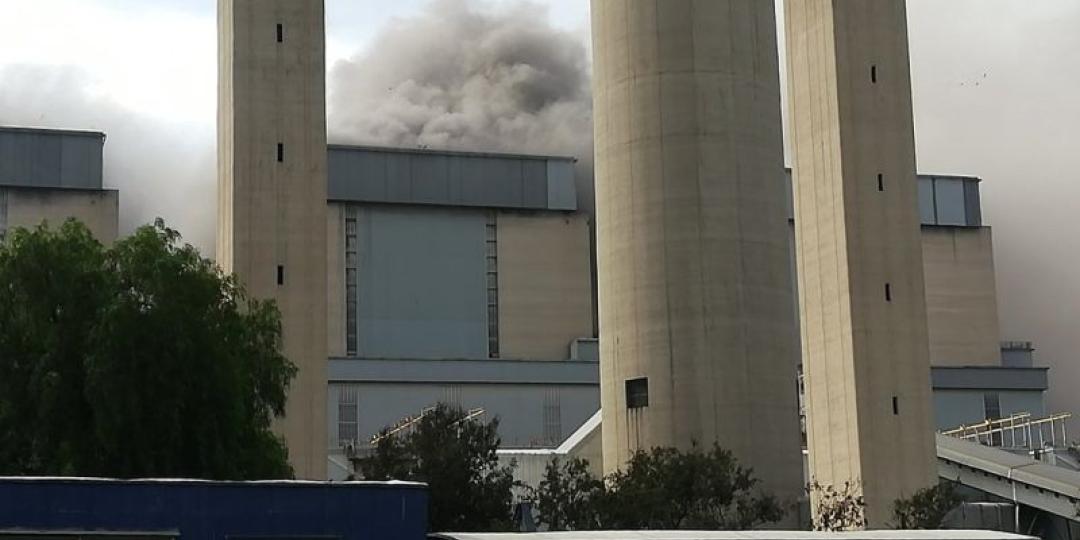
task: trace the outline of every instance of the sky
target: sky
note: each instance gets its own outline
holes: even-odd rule
[[[909,0],[908,8],[918,166],[921,172],[969,174],[981,177],[985,222],[993,227],[1002,339],[1036,341],[1038,363],[1052,366],[1050,409],[1080,411],[1080,358],[1080,332],[1073,330],[1080,318],[1080,281],[1073,276],[1080,263],[1078,160],[1080,153],[1080,31],[1080,1],[1068,0]],[[124,231],[161,215],[206,253],[212,253],[216,212],[213,146],[216,102],[215,2],[211,0],[0,0],[0,123],[107,130],[106,183],[121,190],[121,226]],[[393,57],[407,32],[439,19],[427,0],[326,0],[328,92],[346,95],[378,57]],[[589,12],[587,0],[536,0],[529,10],[518,0],[436,0],[442,8],[511,15],[490,17],[485,32],[496,32],[510,20],[520,32],[522,16],[532,17],[543,30],[537,37],[573,42],[562,52],[580,50],[587,70]],[[330,137],[348,137],[356,112],[347,110],[347,100],[329,100]],[[458,33],[424,42],[446,49]],[[422,42],[400,58],[416,60],[424,55]],[[404,71],[382,64],[380,77]],[[567,89],[559,104],[581,100]],[[543,116],[546,122],[568,117],[564,115]]]

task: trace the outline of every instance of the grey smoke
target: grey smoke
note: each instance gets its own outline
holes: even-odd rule
[[[441,149],[518,152],[567,155],[579,158],[579,195],[585,207],[591,207],[592,132],[589,63],[586,48],[587,35],[560,30],[550,25],[544,6],[527,2],[512,3],[495,10],[483,10],[469,0],[435,0],[416,16],[397,20],[380,32],[367,49],[330,67],[329,130],[332,142]]]
[[[105,157],[105,187],[120,189],[120,231],[122,235],[160,216],[206,255],[213,256],[216,221],[215,174],[212,124],[172,123],[136,113],[115,102],[91,94],[94,80],[77,67],[41,65],[9,65],[0,68],[0,125],[99,130],[106,132]]]

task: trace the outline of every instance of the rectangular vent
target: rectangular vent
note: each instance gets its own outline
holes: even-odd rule
[[[279,24],[276,25],[276,40],[279,44],[283,42],[283,25],[279,23]]]
[[[647,407],[649,403],[648,394],[648,380],[645,376],[640,378],[630,379],[625,381],[626,400],[627,408],[630,409]]]

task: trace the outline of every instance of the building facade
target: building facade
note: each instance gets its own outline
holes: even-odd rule
[[[108,244],[116,240],[118,233],[119,191],[103,188],[103,149],[106,136],[102,132],[8,127],[0,126],[0,242],[6,235],[8,230],[17,227],[31,228],[45,223],[55,228],[71,217],[83,222],[99,241]]]
[[[339,478],[349,475],[348,450],[365,447],[380,430],[441,401],[483,413],[486,419],[498,417],[504,447],[555,447],[599,408],[597,362],[587,216],[577,211],[572,158],[339,146],[331,146],[328,155],[327,267],[328,367],[327,421],[330,477]]]

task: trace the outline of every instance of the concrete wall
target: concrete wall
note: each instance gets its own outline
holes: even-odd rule
[[[574,339],[593,336],[592,301],[588,221],[585,215],[517,213],[502,211],[497,214],[499,339],[500,358],[562,360],[569,358],[570,344]]]
[[[236,273],[247,290],[255,297],[275,300],[282,314],[284,354],[300,369],[290,388],[285,416],[275,427],[285,437],[297,478],[317,479],[326,477],[325,425],[327,337],[327,239],[324,4],[322,0],[218,0],[219,91],[218,114],[219,229],[217,262],[227,271]]]
[[[331,447],[338,447],[339,397],[343,386],[351,385],[357,390],[359,418],[358,434],[362,445],[386,426],[395,423],[407,416],[416,416],[423,409],[442,401],[468,409],[483,408],[486,412],[482,419],[499,418],[499,433],[504,448],[552,447],[558,444],[593,414],[599,406],[599,393],[596,385],[569,385],[514,383],[509,384],[397,382],[364,383],[360,382],[331,381],[326,401],[328,442]]]
[[[769,1],[593,0],[591,5],[594,64],[593,92],[595,121],[597,240],[604,460],[606,470],[618,469],[635,449],[720,442],[761,476],[765,488],[786,499],[802,493],[795,385],[795,331],[785,209],[774,3]],[[648,406],[627,409],[625,381],[647,376]]]
[[[16,227],[32,228],[46,221],[50,227],[56,228],[69,218],[77,219],[87,226],[94,236],[105,245],[116,241],[118,234],[118,213],[119,193],[114,190],[90,190],[0,187],[0,232]]]
[[[841,485],[849,480],[861,485],[870,527],[882,527],[891,517],[893,501],[936,482],[926,306],[919,225],[905,3],[901,0],[808,0],[785,3],[795,189],[795,214],[804,371],[806,375],[808,437],[811,476],[821,484]]]
[[[1001,363],[1000,339],[991,233],[990,228],[930,227],[923,226],[921,231],[931,364],[937,366],[971,366],[980,365],[995,366]]]

